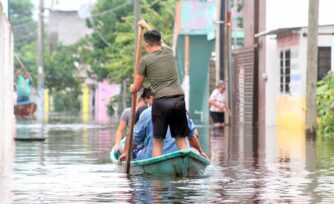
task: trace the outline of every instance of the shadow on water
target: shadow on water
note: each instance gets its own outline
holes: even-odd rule
[[[50,118],[42,132],[47,139],[43,142],[16,142],[16,150],[13,156],[12,163],[0,176],[0,187],[1,203],[29,204],[40,203],[158,203],[295,203],[334,203],[334,197],[334,139],[318,137],[317,139],[306,138],[302,131],[271,128],[264,128],[257,131],[248,126],[217,128],[205,125],[198,127],[200,141],[204,151],[210,156],[211,162],[206,171],[206,176],[202,178],[181,178],[155,177],[144,175],[133,175],[129,177],[119,171],[119,166],[110,163],[109,156],[110,149],[114,142],[115,132],[115,125],[105,126],[92,123],[83,123],[76,119],[71,124],[65,116],[65,123],[60,117],[56,119]],[[17,124],[17,132],[23,136],[36,133],[41,128],[36,124]]]

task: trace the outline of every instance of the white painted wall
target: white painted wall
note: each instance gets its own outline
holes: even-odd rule
[[[290,27],[307,26],[308,22],[308,0],[266,0],[266,31],[273,30],[273,29]],[[276,125],[276,97],[279,93],[279,54],[275,40],[273,36],[266,36],[266,74],[268,78],[266,85],[266,125]],[[320,0],[319,25],[334,24],[333,10],[334,6],[334,0]],[[307,38],[301,37],[300,46],[298,49],[299,57],[298,61],[302,69],[306,70],[306,62]],[[306,72],[302,72],[301,88],[302,92],[301,95],[305,95],[306,91]],[[323,43],[328,44],[330,39],[334,39],[331,37],[327,37],[321,36],[319,39],[319,45]],[[331,44],[334,48],[334,40],[331,40]],[[334,70],[334,60],[332,57],[333,63],[332,70]],[[334,56],[334,49],[332,52]]]
[[[3,8],[2,11],[3,9],[3,13],[8,19],[8,0],[0,0],[0,4],[1,4]]]
[[[267,78],[266,85],[266,95],[265,93],[266,99],[266,117],[265,115],[266,122],[266,126],[275,126],[276,122],[276,95],[278,95],[279,91],[279,82],[280,78],[279,77],[280,75],[279,62],[278,58],[279,54],[277,50],[277,43],[276,39],[271,36],[266,36],[266,48],[267,52],[266,59],[266,74]]]
[[[13,108],[14,104],[13,95],[14,91],[13,86],[14,77],[13,62],[13,36],[11,28],[9,23],[5,16],[2,12],[0,3],[0,173],[5,165],[5,163],[10,159],[9,155],[12,151],[13,138],[15,133],[15,120]]]

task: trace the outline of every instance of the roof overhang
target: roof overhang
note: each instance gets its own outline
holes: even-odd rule
[[[299,33],[299,31],[300,31],[302,27],[292,27],[288,28],[281,28],[269,31],[265,31],[255,34],[255,37],[259,37],[269,35],[279,35],[289,33]]]

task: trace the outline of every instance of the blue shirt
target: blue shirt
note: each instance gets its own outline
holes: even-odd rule
[[[16,91],[18,96],[22,96],[29,97],[30,95],[30,89],[31,83],[29,79],[22,77],[24,76],[19,75],[17,79],[17,87]]]
[[[137,157],[138,160],[150,158],[152,157],[153,141],[153,126],[151,114],[152,108],[150,107],[148,108],[142,112],[138,121],[135,126],[134,131],[134,142],[137,146],[143,144],[144,148],[138,152]],[[178,149],[176,145],[175,140],[171,135],[169,128],[168,129],[165,140],[164,141],[163,154],[165,154],[173,152],[178,150]],[[193,134],[195,130],[195,126],[192,120],[187,116],[188,122],[188,128],[187,137],[191,137]],[[187,142],[187,143],[189,147],[188,140]]]

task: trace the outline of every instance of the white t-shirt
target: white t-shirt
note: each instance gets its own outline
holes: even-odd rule
[[[216,89],[211,93],[210,98],[210,99],[215,101],[219,103],[219,104],[223,104],[224,106],[225,98],[224,93],[222,93],[217,89]],[[224,112],[222,111],[218,108],[212,105],[210,107],[210,111],[213,112]]]

